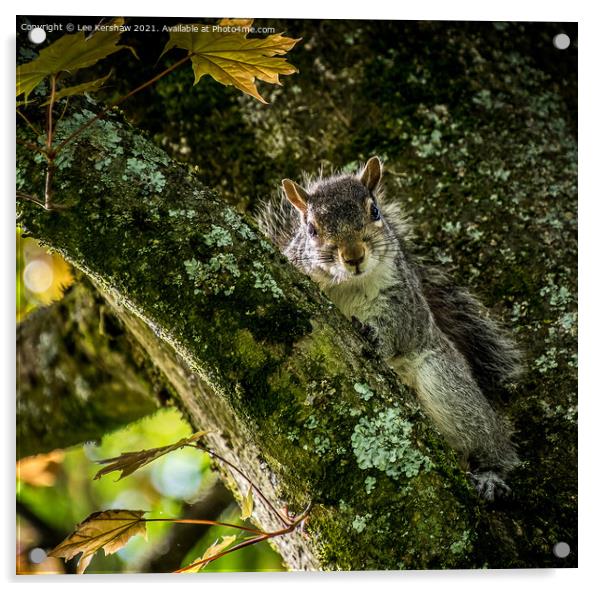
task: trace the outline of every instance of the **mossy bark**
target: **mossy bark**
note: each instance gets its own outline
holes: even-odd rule
[[[144,364],[142,356],[136,354],[121,325],[102,300],[85,281],[71,288],[62,300],[35,312],[17,326],[17,458],[42,453],[88,441],[99,439],[105,434],[157,410],[163,386],[143,369]]]
[[[476,293],[515,336],[524,355],[525,375],[509,395],[505,393],[503,408],[516,428],[515,438],[523,464],[509,477],[515,499],[507,505],[483,510],[479,524],[496,535],[479,537],[479,547],[490,567],[575,567],[577,563],[577,92],[578,23],[306,20],[261,20],[257,22],[302,39],[290,53],[290,60],[300,71],[281,86],[263,85],[260,92],[271,104],[267,107],[203,78],[190,94],[181,90],[192,82],[192,72],[183,69],[163,79],[147,94],[125,104],[128,112],[178,157],[198,166],[204,180],[239,208],[252,207],[286,177],[301,181],[301,172],[354,170],[374,154],[384,160],[384,188],[388,199],[395,200],[412,216],[418,248],[427,256]],[[559,51],[551,40],[560,32],[572,39],[569,49]],[[561,541],[570,544],[571,552],[567,558],[556,557],[552,548]],[[154,41],[148,40],[147,50],[152,53]]]
[[[291,569],[381,569],[465,567],[483,566],[485,559],[473,550],[480,511],[475,497],[452,453],[427,423],[414,398],[380,360],[370,355],[369,347],[309,279],[302,277],[255,229],[196,179],[189,169],[176,163],[115,115],[93,125],[60,155],[54,182],[57,202],[68,208],[50,213],[30,202],[19,202],[19,219],[26,232],[54,248],[88,276],[152,362],[171,384],[179,405],[194,428],[211,430],[206,444],[244,470],[274,503],[298,513],[313,502],[307,537],[297,533],[277,539],[276,546]],[[18,147],[20,189],[32,195],[41,191],[44,167],[30,151]],[[61,120],[59,138],[92,114],[81,105]],[[279,527],[273,515],[257,502],[254,518],[264,529]],[[246,488],[238,475],[223,469],[224,477],[235,490]]]

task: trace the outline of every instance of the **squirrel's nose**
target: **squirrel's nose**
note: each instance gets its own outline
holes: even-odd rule
[[[365,257],[365,249],[362,244],[356,243],[357,244],[347,245],[341,249],[340,253],[343,260],[345,264],[352,266],[358,266],[364,261]]]
[[[360,264],[364,261],[364,255],[360,256],[362,257],[350,259],[345,258],[344,260],[346,264],[354,266],[356,266]]]

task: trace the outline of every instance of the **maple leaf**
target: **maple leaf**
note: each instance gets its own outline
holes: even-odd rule
[[[76,527],[75,531],[56,547],[49,552],[49,556],[60,557],[69,560],[78,554],[82,554],[78,561],[77,574],[83,574],[92,559],[93,555],[102,548],[107,555],[114,553],[125,545],[131,537],[140,534],[146,538],[146,523],[143,517],[145,511],[135,510],[124,510],[119,509],[93,513]]]
[[[208,431],[198,432],[187,438],[182,439],[173,444],[161,447],[133,452],[127,452],[123,453],[119,456],[97,461],[101,464],[110,464],[97,472],[94,479],[98,479],[104,475],[118,470],[121,471],[120,480],[165,454],[169,453],[187,445],[197,442],[200,438],[208,433]]]
[[[122,32],[119,28],[123,24],[124,18],[118,18],[108,23],[106,31],[98,31],[86,39],[84,32],[64,35],[47,47],[40,51],[39,56],[35,59],[18,67],[16,71],[16,96],[24,94],[26,99],[31,91],[43,80],[47,77],[64,72],[72,73],[80,69],[92,66],[100,60],[122,49],[129,49],[135,54],[134,48],[124,45],[117,45]]]
[[[247,27],[251,27],[254,19],[250,18],[222,18],[219,22],[219,26],[234,26]]]
[[[256,79],[273,84],[281,84],[278,76],[296,73],[298,69],[284,59],[274,56],[286,54],[300,39],[287,38],[281,34],[274,34],[262,39],[246,39],[246,31],[236,32],[203,31],[205,24],[197,24],[198,32],[170,32],[170,38],[163,51],[162,55],[170,49],[176,47],[187,50],[191,58],[195,86],[204,75],[210,75],[217,81],[225,85],[232,85],[262,102],[267,103],[259,93],[255,84]],[[223,19],[219,25],[248,27],[253,23],[252,19]]]

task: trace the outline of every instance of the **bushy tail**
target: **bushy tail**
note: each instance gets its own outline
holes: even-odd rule
[[[454,284],[450,277],[435,267],[420,265],[419,269],[424,291],[438,327],[449,337],[471,366],[473,376],[482,390],[490,393],[518,378],[522,370],[520,361],[521,355],[514,342],[496,322],[487,316],[487,310],[479,301],[466,290]]]

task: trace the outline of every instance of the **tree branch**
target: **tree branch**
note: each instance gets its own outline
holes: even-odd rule
[[[84,282],[73,286],[62,300],[33,313],[17,326],[17,456],[21,457],[41,453],[100,438],[105,432],[118,428],[152,412],[158,407],[157,386],[134,359],[132,348],[119,322],[99,296]]]

